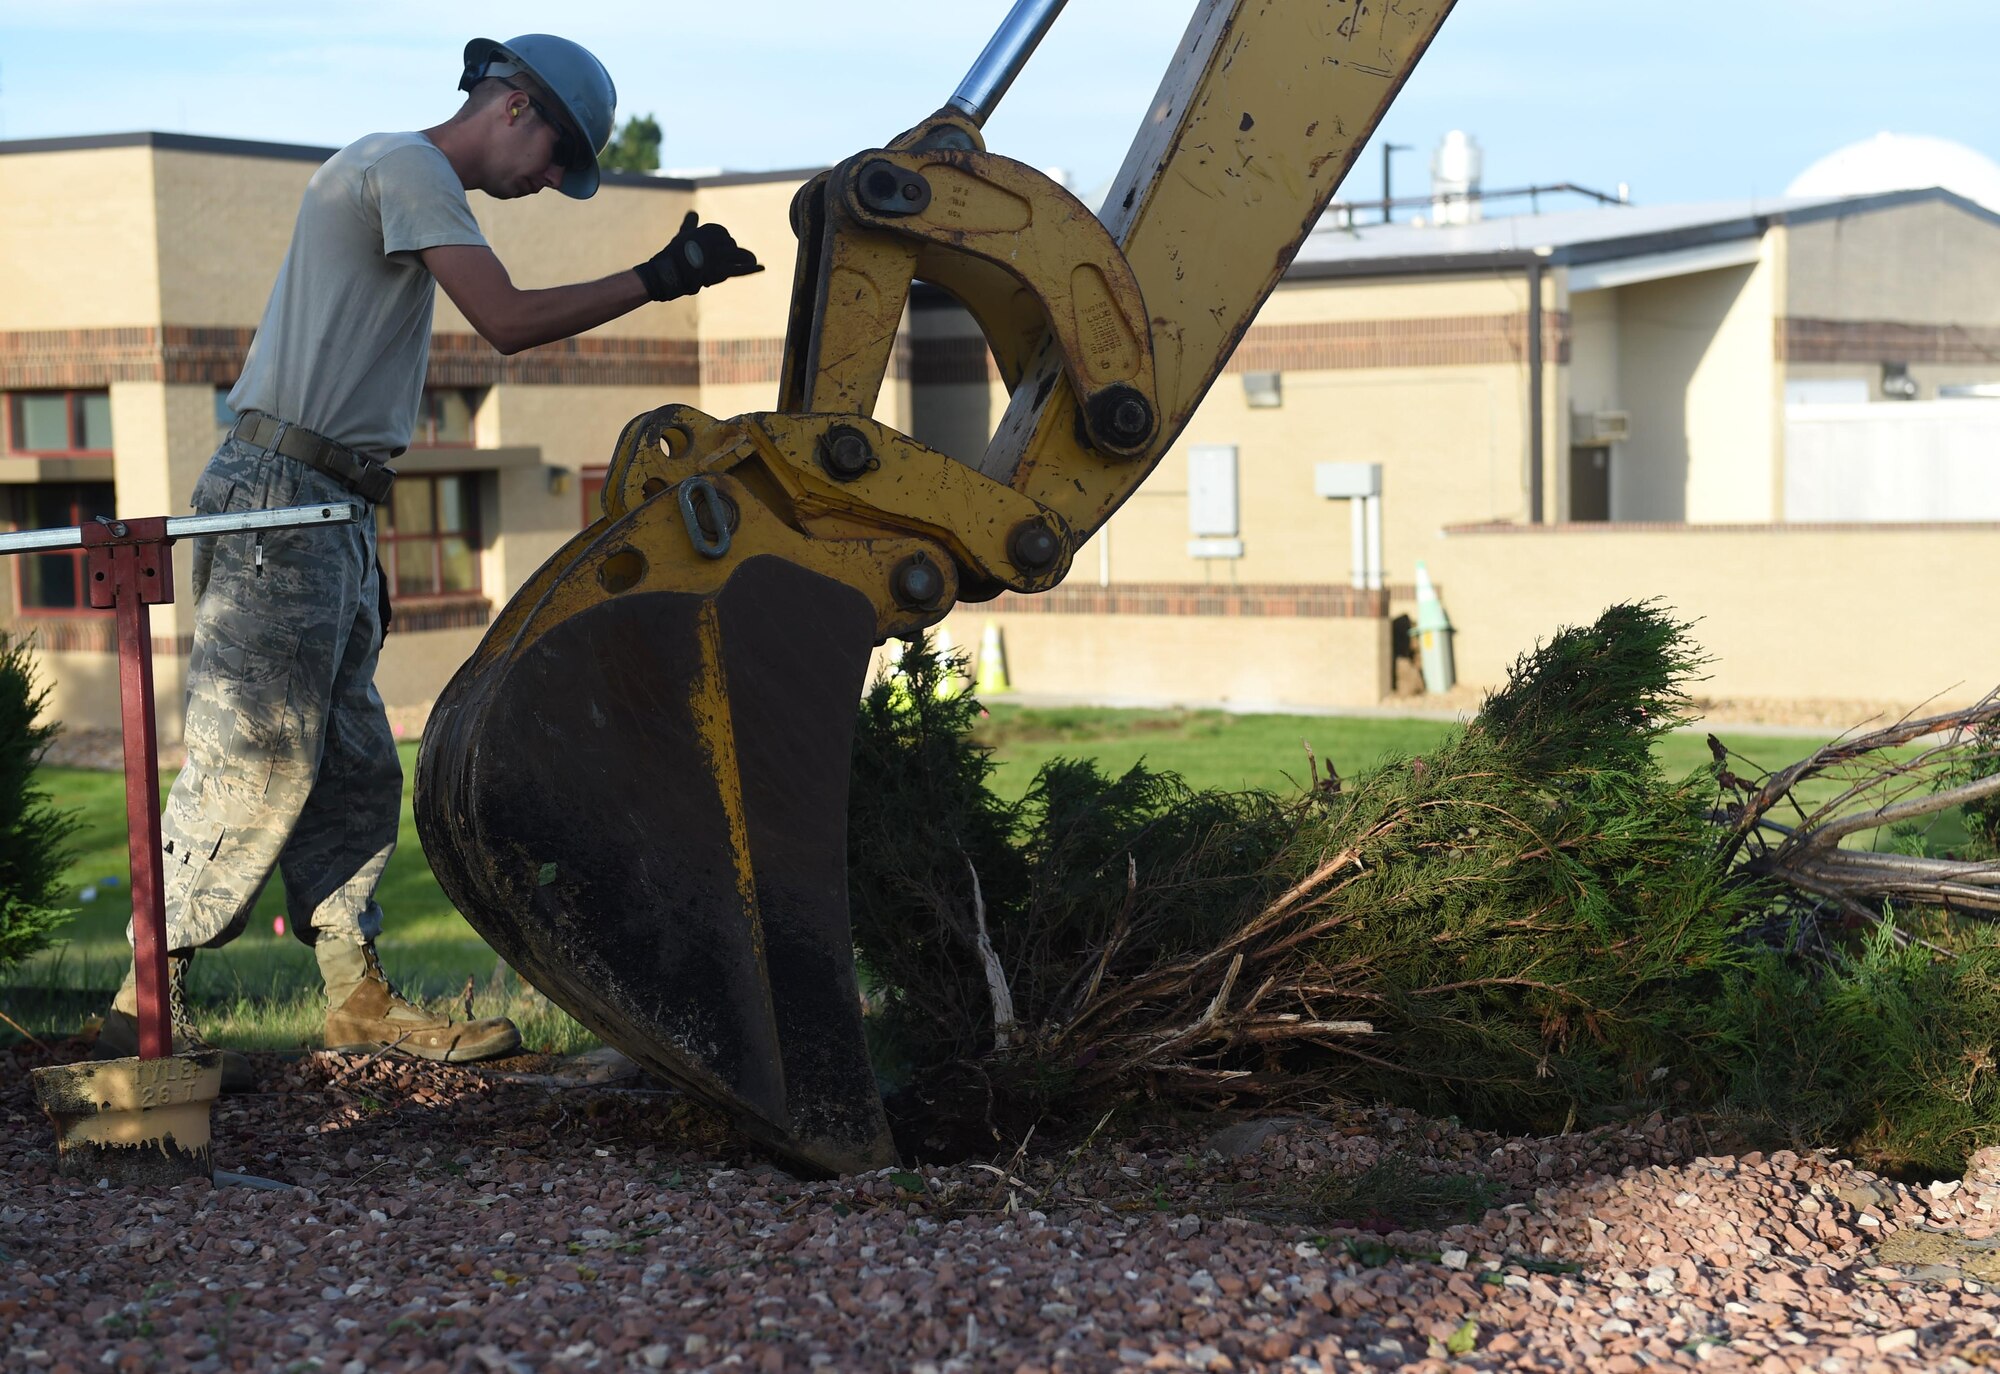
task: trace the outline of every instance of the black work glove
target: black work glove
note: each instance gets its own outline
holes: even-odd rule
[[[764,271],[752,252],[736,243],[728,230],[719,224],[698,224],[698,213],[689,210],[677,235],[663,250],[635,268],[652,301],[665,301],[687,295],[730,278]]]

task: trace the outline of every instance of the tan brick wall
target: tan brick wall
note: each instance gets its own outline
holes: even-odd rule
[[[150,148],[130,148],[13,154],[0,160],[0,331],[124,327],[159,321],[161,286],[155,234],[153,161]]]
[[[767,267],[764,272],[703,291],[697,297],[699,335],[705,342],[745,339],[781,339],[785,333],[792,279],[798,245],[789,223],[789,206],[801,181],[782,180],[700,188],[693,205],[705,222],[720,222]],[[654,247],[663,245],[680,223],[678,214]]]
[[[2000,229],[1978,216],[1942,202],[1931,202],[1788,227],[1788,286],[1782,314],[1807,320],[2000,327]]]
[[[1769,325],[1770,273],[1761,263],[1619,287],[1618,396],[1631,418],[1631,439],[1617,448],[1612,478],[1612,515],[1615,520],[1758,520],[1771,518],[1773,444],[1772,357],[1764,331]],[[1698,452],[1701,468],[1690,465]]]
[[[1122,615],[1003,614],[986,607],[964,606],[946,619],[954,640],[976,660],[984,625],[990,619],[1000,627],[1012,689],[1018,693],[1132,704],[1222,704],[1237,708],[1374,706],[1388,693],[1390,684],[1390,628],[1387,619]]]
[[[232,156],[160,148],[153,153],[159,237],[161,310],[157,318],[178,326],[256,326],[289,243],[301,196],[318,163],[301,159]]]
[[[1280,284],[1256,319],[1259,325],[1272,326],[1360,321],[1428,319],[1442,317],[1525,314],[1528,297],[1524,275],[1479,274],[1412,279],[1296,281]]]
[[[2000,529],[1992,526],[1770,527],[1643,529],[1583,525],[1550,530],[1440,533],[1431,540],[1430,566],[1445,584],[1444,603],[1457,632],[1455,646],[1460,680],[1482,688],[1499,684],[1510,661],[1561,625],[1587,622],[1614,602],[1658,597],[1696,624],[1694,636],[1715,659],[1699,692],[1710,697],[1888,701],[1913,706],[1935,695],[1943,702],[1969,701],[2000,683],[2000,636],[1983,632],[1985,609],[2000,600]]]
[[[628,420],[677,397],[651,387],[514,386],[496,389],[479,416],[481,445],[502,448],[539,448],[544,465],[503,469],[493,479],[501,523],[488,529],[483,583],[497,607],[584,523],[576,472],[609,463],[618,437]],[[572,474],[564,491],[551,492],[548,468],[563,468]],[[478,463],[477,451],[467,454],[469,465]]]
[[[458,667],[473,654],[484,632],[480,629],[439,630],[418,634],[406,634],[394,629],[384,639],[375,682],[389,708],[398,712],[424,708],[432,704]]]
[[[1441,523],[1525,516],[1522,469],[1527,421],[1526,371],[1522,365],[1286,372],[1283,405],[1276,409],[1250,409],[1238,379],[1224,376],[1197,411],[1180,441],[1107,526],[1113,581],[1253,583],[1347,581],[1351,562],[1348,503],[1315,497],[1312,472],[1319,461],[1378,462],[1383,465],[1384,560],[1390,582],[1409,582],[1423,549]],[[1187,451],[1200,443],[1238,446],[1240,513],[1244,555],[1241,559],[1195,559],[1188,555]],[[1094,576],[1099,565],[1092,550],[1077,561],[1077,576]]]

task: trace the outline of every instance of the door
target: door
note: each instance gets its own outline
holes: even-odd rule
[[[1579,445],[1571,448],[1570,455],[1568,519],[1573,522],[1608,521],[1610,517],[1610,447],[1606,445]]]

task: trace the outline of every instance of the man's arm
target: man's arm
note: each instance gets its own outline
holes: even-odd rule
[[[764,270],[750,251],[741,247],[722,225],[699,224],[697,213],[689,211],[674,239],[654,257],[630,270],[591,282],[533,290],[516,289],[498,257],[485,245],[448,245],[421,250],[421,260],[479,334],[504,355],[580,333],[623,315],[649,301],[672,300],[730,279]]]
[[[451,245],[423,249],[421,260],[477,332],[500,353],[510,355],[535,346],[581,333],[649,303],[650,295],[636,270],[626,270],[598,280],[556,287],[526,290],[515,288],[504,265],[489,247],[478,245]]]

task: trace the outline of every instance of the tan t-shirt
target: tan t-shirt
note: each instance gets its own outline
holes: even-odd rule
[[[460,182],[444,154],[421,133],[381,133],[365,137],[336,153],[317,170],[306,189],[288,252],[228,404],[235,411],[258,410],[379,458],[409,445],[426,375],[436,283],[417,253],[435,246],[486,244]]]

